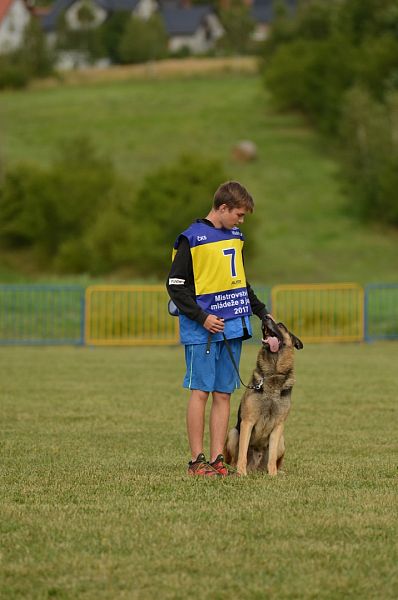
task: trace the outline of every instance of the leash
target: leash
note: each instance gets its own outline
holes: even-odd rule
[[[243,386],[248,389],[252,389],[256,391],[263,391],[264,378],[262,377],[258,383],[254,385],[246,385],[242,380],[235,360],[231,349],[227,339],[223,331],[222,335],[223,335],[224,342],[232,363],[240,381]],[[210,354],[211,337],[212,333],[209,333],[206,350],[206,354]]]

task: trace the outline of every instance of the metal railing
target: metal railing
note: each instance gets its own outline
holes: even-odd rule
[[[272,309],[278,320],[282,321],[298,336],[305,342],[345,342],[362,341],[364,337],[364,291],[362,287],[354,283],[340,284],[283,285],[272,287]]]
[[[97,285],[88,287],[60,285],[0,285],[0,344],[77,344],[100,345],[169,345],[178,343],[178,319],[170,317],[167,310],[168,295],[163,285],[138,286],[134,285]],[[354,283],[344,284],[282,285],[271,288],[263,286],[254,286],[255,294],[270,307],[276,319],[284,322],[292,331],[306,342],[340,342],[369,341],[381,339],[398,339],[398,284],[370,284],[365,289]],[[256,343],[261,335],[260,322],[255,316],[252,320],[253,332],[252,341]]]
[[[370,284],[365,287],[365,339],[369,341],[381,339],[398,339],[398,284]]]
[[[170,317],[167,310],[168,296],[165,287],[160,285],[142,286],[131,285],[105,286],[98,285],[88,287],[86,291],[86,304],[85,337],[86,343],[90,345],[161,345],[178,343],[178,319]]]
[[[37,285],[0,285],[0,344],[74,344],[78,345],[84,343],[84,288],[79,286]]]

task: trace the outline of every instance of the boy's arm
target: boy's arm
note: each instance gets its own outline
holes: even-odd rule
[[[257,315],[262,321],[270,335],[274,336],[278,339],[280,343],[283,343],[283,337],[276,324],[274,317],[270,314],[268,309],[265,304],[260,301],[255,294],[251,287],[247,281],[247,288],[251,306],[253,313]],[[277,346],[275,350],[271,351],[276,351],[279,346]]]
[[[248,282],[246,282],[247,290],[252,312],[262,320],[269,314],[269,311],[265,304],[259,300]]]
[[[179,245],[173,261],[166,285],[169,295],[181,313],[193,320],[203,325],[208,315],[196,302],[192,260],[189,244],[188,240],[183,236],[181,236]]]
[[[252,311],[252,312],[262,320],[266,318],[267,314],[271,316],[269,311],[266,305],[258,299],[256,295],[251,287],[250,283],[246,280],[246,285],[249,299]],[[244,256],[242,252],[242,258],[244,264]]]

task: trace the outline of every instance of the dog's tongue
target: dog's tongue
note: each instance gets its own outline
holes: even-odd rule
[[[269,348],[272,353],[277,352],[279,349],[279,341],[277,337],[269,336],[267,336],[263,341],[269,345]]]

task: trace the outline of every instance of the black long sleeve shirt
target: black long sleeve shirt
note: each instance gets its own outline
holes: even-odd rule
[[[196,302],[194,278],[192,259],[188,239],[182,235],[180,241],[169,275],[166,285],[169,295],[179,310],[189,318],[203,325],[209,313],[205,312]],[[259,300],[248,282],[246,282],[247,290],[252,312],[262,319],[269,312],[265,304]],[[213,223],[206,219],[201,219],[202,222],[214,227]],[[173,281],[179,280],[178,284]]]

